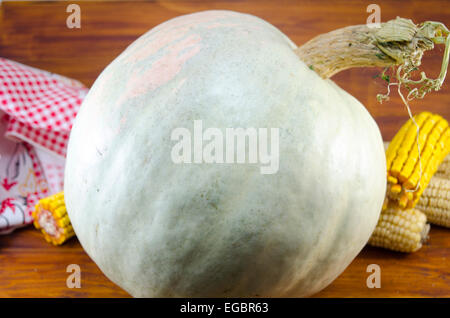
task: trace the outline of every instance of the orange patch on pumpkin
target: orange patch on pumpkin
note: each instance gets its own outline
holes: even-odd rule
[[[185,63],[199,52],[201,48],[200,43],[201,39],[199,35],[191,35],[183,40],[169,46],[168,51],[166,54],[154,62],[150,68],[141,74],[133,74],[127,85],[126,93],[123,98],[133,98],[148,92],[152,91],[165,84],[176,76],[181,70]]]

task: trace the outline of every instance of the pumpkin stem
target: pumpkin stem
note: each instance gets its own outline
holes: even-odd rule
[[[378,27],[363,25],[350,26],[317,36],[305,44],[296,49],[296,54],[312,69],[324,78],[329,78],[335,74],[346,69],[356,67],[385,67],[381,77],[392,85],[405,86],[409,92],[406,99],[422,98],[430,91],[440,89],[446,76],[450,53],[450,31],[443,23],[428,21],[416,26],[411,20],[398,17],[383,24]],[[420,73],[421,77],[416,80],[411,79],[411,73],[419,69],[424,51],[434,49],[434,44],[446,44],[440,73],[437,79],[429,79],[424,72]],[[388,99],[389,90],[387,95],[380,94],[376,97],[381,101]],[[391,83],[391,77],[397,79],[397,83]],[[391,76],[385,73],[391,68]]]

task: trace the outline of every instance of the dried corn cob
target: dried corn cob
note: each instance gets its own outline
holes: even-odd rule
[[[434,176],[427,187],[424,191],[416,207],[418,208],[426,214],[427,218],[431,223],[447,227],[450,227],[450,179],[446,179]]]
[[[421,248],[423,242],[427,239],[430,226],[426,222],[426,216],[420,211],[416,209],[403,210],[392,204],[390,204],[381,214],[376,227],[369,241],[370,245],[389,249],[401,252],[414,252]]]
[[[63,243],[73,236],[75,235],[67,213],[64,201],[64,193],[61,192],[40,200],[36,205],[32,215],[34,219],[34,226],[42,231],[47,242],[51,243],[55,245],[59,245]]]
[[[432,114],[428,112],[423,112],[414,117],[415,121],[420,129],[418,137],[417,134],[417,129],[411,119],[406,122],[390,143],[386,152],[387,166],[388,171],[387,174],[388,186],[387,197],[401,208],[406,209],[410,209],[414,207],[418,201],[422,193],[444,159],[450,152],[450,129],[447,121],[439,115]],[[416,141],[418,140],[420,148],[420,160]]]

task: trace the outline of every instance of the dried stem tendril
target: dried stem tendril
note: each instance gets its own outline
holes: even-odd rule
[[[420,73],[420,78],[415,80],[411,78],[411,73],[419,68],[423,51],[421,50],[414,51],[413,54],[395,57],[400,65],[391,67],[396,69],[393,76],[397,81],[398,88],[405,87],[409,92],[406,98],[407,102],[417,98],[422,99],[428,93],[432,91],[438,91],[441,87],[445,79],[449,62],[450,50],[450,32],[446,26],[439,22],[429,21],[422,23],[417,33],[423,34],[423,36],[432,41],[425,49],[431,49],[435,46],[432,44],[446,44],[439,76],[435,79],[428,78],[424,72]],[[377,99],[380,103],[389,99],[389,88],[387,94],[378,94]],[[390,53],[381,46],[380,49],[387,54]],[[387,69],[383,70],[383,75],[384,75]],[[406,102],[404,98],[401,99]]]
[[[421,61],[422,51],[417,51],[418,54],[412,54],[398,66],[396,72],[393,72],[397,82],[388,84],[387,89],[387,94],[378,94],[377,98],[380,103],[385,100],[389,100],[390,88],[391,85],[396,85],[398,93],[406,107],[410,118],[417,129],[416,138],[416,142],[418,150],[419,172],[419,181],[414,189],[405,191],[410,192],[414,192],[418,190],[422,176],[422,169],[421,152],[419,140],[420,129],[413,117],[408,102],[416,98],[422,99],[428,93],[432,91],[438,91],[441,87],[445,79],[449,62],[450,46],[450,40],[449,31],[443,23],[429,21],[424,23],[418,31],[424,33],[436,44],[445,44],[445,48],[439,77],[435,79],[431,79],[426,76],[425,72],[421,72],[421,78],[417,80],[411,79],[411,73],[419,68]],[[409,92],[406,99],[401,91],[403,85]],[[382,78],[386,78],[386,72],[388,68],[385,68],[382,74]]]

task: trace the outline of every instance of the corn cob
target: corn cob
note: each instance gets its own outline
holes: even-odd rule
[[[389,249],[401,252],[414,252],[421,248],[423,242],[427,239],[430,226],[426,222],[427,220],[425,215],[420,211],[416,209],[412,209],[406,210],[398,208],[396,205],[391,203],[386,208],[381,214],[376,227],[369,241],[370,245]]]
[[[419,127],[419,135],[417,135],[417,128],[411,119],[406,122],[395,136],[390,144],[385,143],[387,168],[387,191],[384,205],[377,225],[369,241],[370,245],[377,246],[401,252],[414,252],[421,248],[422,244],[427,238],[430,227],[427,223],[427,215],[418,209],[426,209],[432,219],[437,219],[441,222],[445,222],[445,215],[436,213],[441,211],[436,209],[437,204],[435,199],[438,194],[443,195],[443,191],[433,190],[437,187],[442,189],[442,184],[434,181],[422,200],[418,208],[414,208],[436,171],[450,151],[450,130],[447,122],[441,116],[432,114],[428,112],[424,112],[414,117],[416,123]],[[416,142],[419,142],[421,156],[419,161],[419,151]],[[440,209],[445,204],[438,200]]]
[[[431,180],[428,186],[424,191],[416,207],[422,211],[426,214],[427,218],[431,223],[447,227],[450,227],[450,179],[441,178],[435,175]]]
[[[435,175],[431,179],[428,185],[425,189],[415,207],[423,212],[427,216],[427,220],[431,223],[447,227],[450,227],[450,154],[445,157],[445,158],[439,167]],[[384,145],[386,151],[390,143],[385,142]],[[385,206],[387,201],[386,199]]]
[[[450,179],[450,155],[447,155],[439,167],[437,172],[436,175],[437,176],[443,178]]]
[[[417,135],[417,129],[411,119],[403,126],[390,143],[386,152],[388,189],[387,196],[391,201],[396,203],[401,209],[412,209],[417,203],[421,195],[438,168],[450,151],[450,129],[447,121],[439,115],[432,114],[428,112],[423,112],[414,117],[415,121],[420,128],[419,135]],[[420,148],[420,162],[419,159],[419,154],[416,142],[418,140]]]
[[[61,192],[42,199],[36,204],[35,209],[32,214],[34,221],[33,223],[36,229],[40,229],[43,234],[46,241],[55,245],[60,245],[75,235],[67,213],[64,201],[64,193]]]

